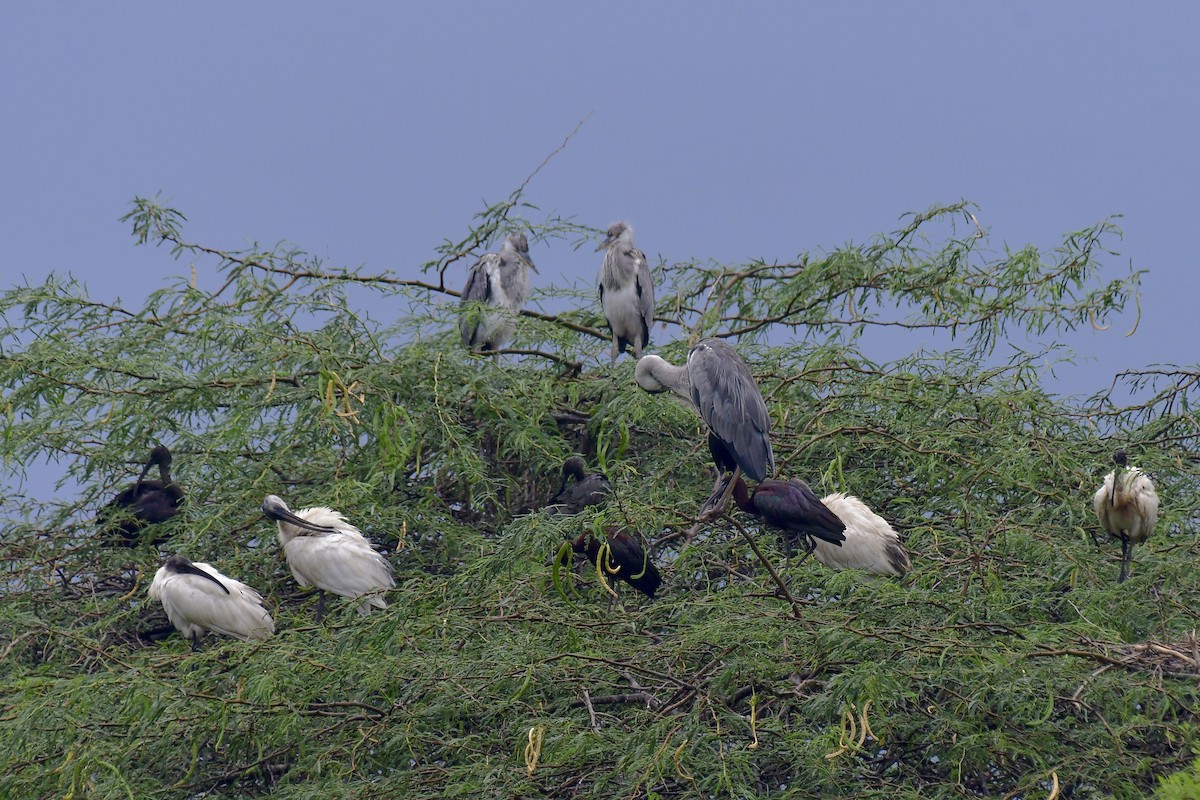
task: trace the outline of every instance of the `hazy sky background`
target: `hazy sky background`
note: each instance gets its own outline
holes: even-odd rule
[[[526,200],[598,227],[627,218],[651,259],[786,260],[897,228],[902,213],[964,198],[975,201],[994,245],[1054,247],[1065,233],[1120,213],[1125,234],[1106,279],[1145,266],[1140,327],[1132,338],[1133,311],[1104,333],[1086,329],[1068,341],[1094,363],[1060,372],[1061,390],[1083,396],[1105,387],[1116,370],[1158,362],[1197,363],[1196,265],[1200,49],[1200,4],[1091,2],[777,3],[230,3],[7,4],[0,13],[0,98],[3,108],[3,178],[0,182],[0,288],[66,271],[86,281],[94,298],[133,303],[189,268],[162,248],[138,248],[120,218],[134,196],[158,193],[187,215],[186,238],[223,249],[288,240],[332,263],[412,276],[443,239],[461,235],[484,202],[504,199],[585,115],[592,115],[575,139],[530,185]],[[535,285],[594,280],[600,256],[559,243],[534,247]],[[200,263],[201,281],[212,281],[214,263]]]

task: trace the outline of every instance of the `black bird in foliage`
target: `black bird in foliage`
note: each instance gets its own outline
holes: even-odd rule
[[[640,543],[626,531],[609,527],[605,532],[603,543],[590,531],[580,535],[571,545],[573,551],[587,557],[594,566],[601,559],[599,568],[608,574],[613,575],[629,584],[635,589],[653,598],[661,583],[661,577],[655,565],[650,561]]]
[[[125,546],[134,546],[139,540],[141,531],[147,526],[167,521],[176,515],[184,498],[184,491],[171,478],[169,470],[173,458],[167,447],[160,444],[152,448],[150,458],[135,483],[117,494],[112,501],[105,506],[101,513],[102,531],[108,534],[113,543]],[[146,476],[153,465],[159,465],[159,480],[146,480]],[[151,543],[158,545],[166,541],[166,537],[154,537]]]
[[[548,503],[548,507],[557,513],[578,514],[586,507],[598,505],[606,500],[611,491],[611,486],[607,478],[598,473],[587,473],[582,457],[572,456],[562,464],[562,483],[558,492]]]
[[[751,495],[744,480],[739,476],[735,481],[732,491],[733,500],[741,510],[752,515],[761,516],[767,524],[782,531],[785,545],[789,554],[797,539],[803,539],[807,555],[812,553],[817,539],[839,546],[845,541],[846,524],[822,503],[805,483],[799,479],[788,481],[770,479],[761,481]]]

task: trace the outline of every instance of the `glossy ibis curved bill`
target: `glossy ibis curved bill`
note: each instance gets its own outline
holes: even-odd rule
[[[765,481],[776,469],[770,438],[770,417],[760,391],[745,362],[730,345],[719,339],[703,339],[690,349],[686,367],[675,366],[655,355],[643,356],[637,363],[635,378],[642,389],[653,394],[671,390],[692,404],[708,427],[708,445],[715,464],[722,475],[702,510],[701,519],[709,519],[720,513],[727,504],[730,487],[742,472],[758,481]]]
[[[603,474],[587,472],[584,460],[578,456],[571,456],[562,464],[562,481],[558,493],[547,502],[547,508],[553,512],[573,515],[579,513],[586,507],[598,505],[604,502],[611,492],[611,484]]]
[[[626,222],[618,221],[608,228],[605,239],[597,246],[596,251],[605,250],[599,277],[599,294],[604,314],[612,334],[611,364],[615,364],[620,353],[632,346],[635,359],[640,359],[644,348],[649,344],[650,330],[653,324],[655,307],[654,285],[645,254],[633,245],[633,230]]]
[[[1130,574],[1132,550],[1134,545],[1146,541],[1152,534],[1158,517],[1159,500],[1152,482],[1139,468],[1128,465],[1126,451],[1118,450],[1114,455],[1115,469],[1105,476],[1103,484],[1096,492],[1093,499],[1093,506],[1102,529],[1112,536],[1119,539],[1122,545],[1122,562],[1117,583],[1124,582]]]
[[[388,606],[381,594],[395,586],[391,564],[374,549],[366,538],[338,512],[326,507],[313,507],[293,512],[277,495],[267,495],[262,504],[264,515],[277,522],[279,539],[293,576],[301,587],[316,586],[320,591],[317,613],[317,622],[323,617],[326,590],[355,602],[359,613],[366,616],[372,607],[382,609]]]
[[[590,531],[586,531],[571,543],[571,550],[585,557],[603,573],[614,576],[653,599],[661,583],[661,575],[637,539],[624,530],[609,528],[604,531],[603,540]]]
[[[172,455],[166,446],[159,444],[152,448],[149,459],[134,484],[121,491],[102,509],[99,519],[102,532],[106,534],[110,542],[124,546],[135,546],[140,539],[141,531],[148,526],[164,522],[176,516],[184,499],[184,490],[172,480],[169,469],[172,462]],[[145,479],[148,473],[155,464],[159,469],[159,479]],[[165,536],[157,536],[150,541],[157,546],[167,541]]]
[[[515,316],[528,298],[530,289],[529,270],[538,271],[530,257],[527,237],[520,233],[506,235],[499,253],[487,253],[472,266],[460,298],[460,305],[485,304],[489,309],[463,310],[459,325],[463,346],[475,352],[487,352],[500,349],[512,336],[515,329]]]
[[[266,640],[275,633],[275,625],[268,611],[263,607],[261,594],[245,584],[224,575],[211,565],[201,562],[193,563],[184,556],[176,554],[166,558],[156,573],[148,591],[150,597],[161,602],[172,625],[191,641],[193,651],[198,649],[200,636],[209,631],[244,640]]]

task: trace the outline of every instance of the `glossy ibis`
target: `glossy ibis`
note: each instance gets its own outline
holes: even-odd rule
[[[102,530],[115,542],[125,546],[133,546],[139,541],[141,531],[148,526],[166,521],[179,514],[179,508],[184,499],[184,491],[172,479],[169,471],[173,456],[166,446],[159,444],[153,447],[148,460],[135,483],[118,493],[102,510],[100,516]],[[145,479],[148,473],[155,464],[159,469],[159,480]],[[162,544],[167,538],[159,536],[152,539],[154,545]]]
[[[624,530],[609,528],[605,530],[603,542],[591,530],[583,533],[570,544],[573,551],[587,557],[592,564],[608,575],[614,575],[652,599],[661,584],[661,576],[637,539]]]
[[[789,555],[797,540],[802,540],[807,555],[815,551],[817,541],[822,541],[833,547],[840,547],[846,539],[846,524],[817,498],[805,482],[798,479],[787,481],[770,479],[760,482],[751,493],[743,479],[739,475],[733,482],[732,495],[735,503],[744,512],[761,517],[769,525],[782,531],[786,550]]]

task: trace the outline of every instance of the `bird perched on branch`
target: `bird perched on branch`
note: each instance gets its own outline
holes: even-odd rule
[[[633,246],[633,230],[627,223],[618,221],[609,227],[604,240],[597,246],[596,251],[605,250],[599,277],[599,294],[603,310],[612,334],[611,364],[615,364],[620,353],[632,346],[635,358],[641,358],[643,349],[648,345],[650,329],[653,324],[655,306],[654,287],[645,254]]]
[[[156,573],[148,591],[151,597],[161,602],[172,625],[191,641],[193,651],[198,649],[200,636],[209,631],[244,640],[267,640],[275,631],[274,621],[262,604],[262,596],[247,585],[226,576],[210,565],[202,562],[193,563],[184,556],[176,554],[167,558]]]
[[[357,611],[363,615],[370,613],[371,607],[383,609],[388,605],[381,594],[395,585],[391,566],[385,558],[375,551],[368,540],[338,512],[326,507],[312,507],[293,513],[277,495],[267,495],[262,504],[262,510],[267,517],[277,522],[279,539],[294,577],[301,587],[316,586],[320,591],[316,621],[323,617],[326,590],[357,602]]]
[[[821,498],[821,503],[845,524],[844,539],[840,546],[833,546],[823,540],[814,540],[813,557],[824,566],[834,569],[860,569],[872,574],[902,577],[912,570],[911,560],[899,540],[899,536],[889,523],[873,511],[859,498],[841,493],[834,493]]]
[[[770,439],[770,417],[759,388],[744,361],[731,346],[719,339],[707,338],[691,347],[685,367],[674,366],[655,355],[643,356],[637,363],[634,377],[641,388],[652,394],[670,390],[687,400],[698,412],[709,429],[708,444],[714,462],[721,475],[702,510],[701,519],[713,518],[728,504],[728,490],[741,472],[761,482],[774,473],[775,465]]]
[[[590,531],[583,533],[570,544],[573,551],[585,556],[605,574],[613,575],[653,599],[661,583],[661,575],[637,539],[624,530],[607,528],[603,540]]]
[[[486,253],[471,267],[466,284],[460,298],[460,308],[475,304],[487,305],[488,309],[464,308],[459,324],[463,345],[476,352],[488,352],[500,349],[511,337],[515,329],[515,316],[529,297],[530,287],[529,269],[538,270],[530,258],[528,241],[524,234],[516,233],[506,235],[499,253]]]
[[[1114,454],[1115,469],[1105,476],[1103,484],[1096,492],[1093,499],[1094,509],[1103,530],[1122,542],[1122,561],[1118,582],[1124,582],[1130,574],[1132,549],[1134,545],[1146,541],[1152,533],[1158,517],[1159,500],[1150,478],[1136,467],[1128,466],[1126,452],[1122,449]],[[1093,534],[1093,541],[1099,546],[1099,542]]]
[[[769,525],[782,531],[785,547],[789,555],[798,539],[805,547],[805,557],[814,552],[819,542],[823,542],[831,549],[839,548],[846,540],[847,525],[832,511],[823,504],[803,481],[795,478],[790,481],[768,479],[759,483],[751,494],[743,478],[739,476],[734,479],[732,494],[735,504],[744,512],[761,517]]]
[[[585,508],[603,503],[611,492],[611,485],[603,474],[587,472],[582,458],[578,456],[571,456],[562,464],[562,483],[558,492],[547,504],[547,508],[557,513],[578,514]]]
[[[184,499],[184,490],[172,480],[169,470],[173,458],[168,448],[160,443],[152,448],[148,460],[135,483],[117,494],[100,512],[101,530],[109,536],[111,542],[125,546],[134,546],[139,540],[141,531],[148,526],[164,522],[176,516]],[[159,480],[146,479],[147,472],[156,464],[159,469]],[[158,545],[166,541],[166,537],[154,537],[151,543]]]

